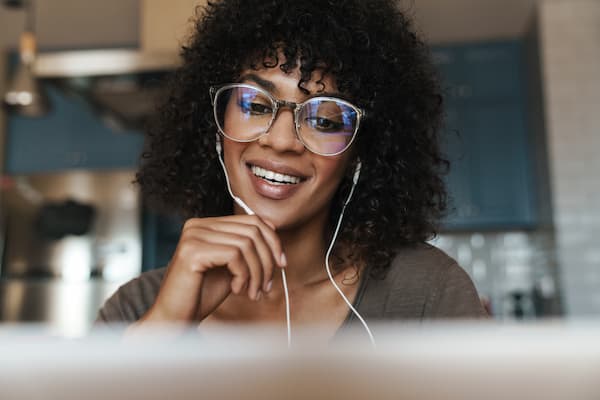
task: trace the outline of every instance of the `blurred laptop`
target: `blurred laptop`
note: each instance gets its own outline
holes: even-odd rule
[[[39,329],[12,327],[0,329],[0,400],[38,399],[88,400],[121,399],[133,400],[172,399],[415,399],[503,399],[600,399],[600,326],[595,324],[579,325],[548,324],[531,326],[513,326],[454,324],[428,324],[417,326],[373,326],[378,348],[373,349],[363,333],[350,333],[331,346],[319,339],[318,328],[294,332],[294,345],[289,351],[279,329],[239,327],[174,337],[162,332],[125,339],[113,333],[97,332],[85,338],[74,340],[56,338]]]

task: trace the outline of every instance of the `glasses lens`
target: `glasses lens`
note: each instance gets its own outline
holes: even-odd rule
[[[234,140],[247,141],[254,140],[265,132],[268,128],[273,116],[273,110],[274,106],[271,100],[267,95],[256,89],[242,86],[236,86],[229,88],[221,89],[218,93],[215,99],[215,116],[217,124],[224,135]]]
[[[354,108],[343,102],[332,99],[321,99],[317,98],[304,105],[299,114],[300,135],[303,141],[308,148],[315,152],[326,155],[332,155],[340,153],[346,149],[351,143],[357,129],[358,117],[357,112]]]

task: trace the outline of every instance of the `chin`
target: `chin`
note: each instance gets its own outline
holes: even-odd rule
[[[270,223],[275,226],[276,230],[287,230],[295,226],[299,226],[299,222],[294,218],[288,212],[282,213],[274,212],[273,208],[266,207],[265,209],[261,209],[261,207],[257,207],[255,211],[258,216],[265,221]]]
[[[319,215],[304,215],[296,211],[292,211],[288,208],[281,213],[273,212],[273,209],[267,210],[263,212],[258,211],[257,214],[264,220],[269,222],[274,225],[277,232],[283,232],[298,231],[312,227],[319,224],[326,216],[318,214]]]

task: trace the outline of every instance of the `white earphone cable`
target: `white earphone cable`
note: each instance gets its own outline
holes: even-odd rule
[[[350,201],[354,192],[354,190],[360,174],[361,165],[359,160],[359,164],[357,165],[355,174],[353,178],[353,183],[349,194],[344,204],[338,220],[338,222],[328,249],[326,253],[325,261],[326,263],[326,271],[331,282],[350,309],[360,321],[368,334],[372,345],[375,349],[376,345],[374,337],[368,325],[364,319],[347,298],[337,284],[334,279],[330,269],[329,260],[334,244],[338,234],[346,207]]]
[[[291,321],[290,306],[289,295],[285,270],[283,267],[281,270],[283,286],[284,290],[286,305],[286,316],[287,332],[287,336],[288,348],[291,348]]]
[[[221,154],[221,146],[220,139],[217,135],[216,142],[216,149],[218,156],[219,161],[221,165],[225,175],[227,187],[229,193],[235,202],[249,215],[255,215],[252,209],[251,209],[238,197],[233,194],[230,184],[226,168],[223,160]],[[288,288],[287,284],[287,280],[284,268],[281,268],[281,272],[284,291],[286,306],[286,314],[287,336],[288,348],[292,347],[291,346],[291,320],[290,305]]]

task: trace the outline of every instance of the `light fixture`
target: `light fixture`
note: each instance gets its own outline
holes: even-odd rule
[[[23,115],[31,117],[37,117],[45,115],[50,109],[47,97],[34,75],[33,66],[35,61],[37,48],[36,44],[34,12],[34,0],[27,0],[23,2],[5,1],[5,5],[14,7],[25,3],[26,13],[26,24],[25,29],[20,38],[19,52],[20,62],[4,96],[4,102],[11,110]]]

